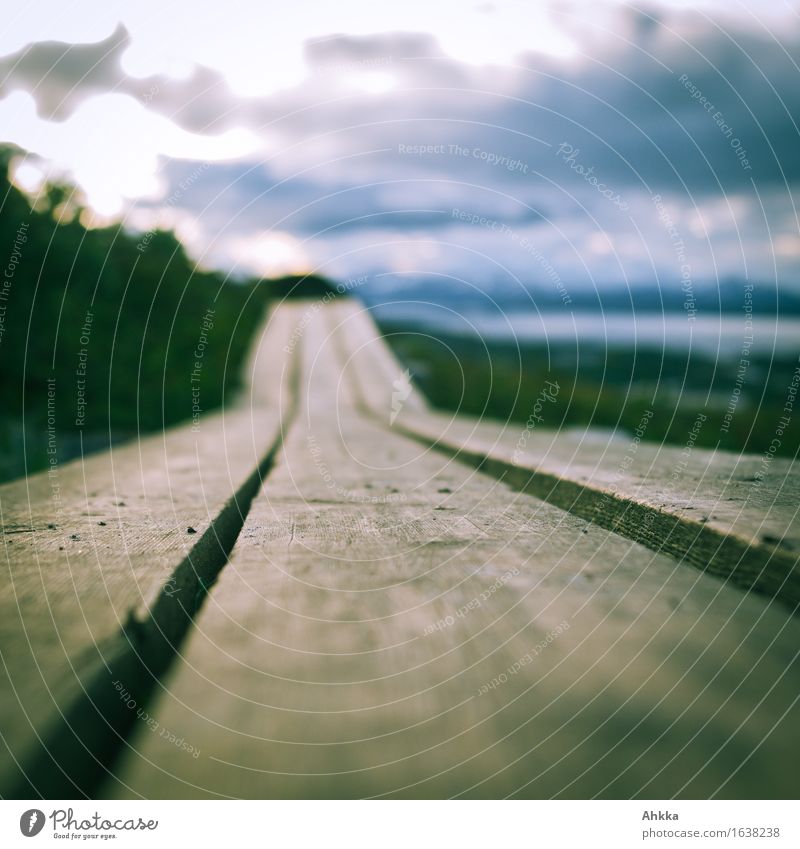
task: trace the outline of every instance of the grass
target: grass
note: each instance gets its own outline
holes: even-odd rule
[[[610,428],[633,434],[646,411],[652,411],[643,439],[653,442],[685,446],[691,430],[698,446],[759,454],[771,450],[778,456],[794,457],[800,447],[800,414],[785,425],[787,396],[798,365],[797,359],[752,359],[741,382],[737,384],[738,360],[727,362],[696,354],[665,354],[654,349],[622,350],[584,346],[577,352],[574,347],[517,346],[441,334],[416,334],[413,327],[385,324],[382,329],[392,349],[436,408],[507,421],[526,422],[548,380],[560,385],[556,403],[546,405],[547,420],[542,425],[550,428],[581,427]]]

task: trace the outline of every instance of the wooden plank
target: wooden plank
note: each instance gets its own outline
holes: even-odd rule
[[[634,434],[628,437],[608,431],[552,430],[558,419],[558,392],[554,387],[542,386],[549,395],[530,400],[532,417],[523,427],[429,411],[415,389],[393,420],[392,429],[474,464],[517,487],[655,549],[668,552],[695,566],[741,585],[783,599],[792,609],[800,603],[800,480],[796,461],[764,455],[742,455],[696,448],[690,432],[683,448],[647,443]],[[391,406],[390,394],[403,369],[388,355],[377,355],[384,346],[367,312],[353,304],[339,304],[335,323],[341,343],[346,349],[349,376],[371,388],[360,395],[361,404],[382,422]]]
[[[106,670],[111,659],[128,650],[140,620],[172,578],[174,571],[211,532],[212,523],[258,465],[279,432],[287,355],[282,351],[296,316],[287,308],[265,322],[268,331],[255,347],[248,370],[258,374],[258,393],[245,393],[234,406],[187,425],[96,455],[53,466],[51,471],[0,487],[0,516],[3,525],[6,578],[0,588],[0,685],[5,696],[0,703],[0,784],[6,796],[19,790],[22,772],[27,772],[78,699],[86,698],[92,681]]]
[[[278,466],[254,504],[231,559],[198,619],[178,666],[143,718],[108,795],[119,797],[275,797],[450,796],[618,797],[795,796],[800,788],[790,753],[798,746],[797,676],[800,623],[781,606],[725,586],[715,579],[418,444],[364,413],[330,323],[321,315],[308,328],[302,381],[303,405]],[[382,377],[364,377],[360,391],[390,401]]]

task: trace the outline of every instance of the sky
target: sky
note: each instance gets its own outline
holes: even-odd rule
[[[646,285],[701,287],[740,277],[800,292],[800,230],[797,208],[800,168],[800,3],[790,0],[623,3],[599,0],[478,2],[441,0],[306,2],[115,2],[38,0],[7,12],[0,27],[0,142],[15,143],[29,153],[15,162],[15,182],[30,191],[54,174],[78,185],[98,223],[121,219],[133,230],[173,227],[197,262],[237,274],[321,273],[386,296],[434,285],[504,297],[537,288],[563,294],[583,288]]]

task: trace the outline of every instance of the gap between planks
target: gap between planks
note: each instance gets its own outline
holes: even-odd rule
[[[138,718],[137,709],[144,709],[174,661],[207,594],[227,562],[249,512],[252,502],[274,466],[275,459],[298,412],[301,349],[299,345],[291,354],[286,404],[280,419],[278,431],[258,465],[210,523],[204,533],[171,574],[142,619],[132,617],[110,641],[103,667],[82,687],[79,695],[56,716],[45,734],[36,734],[36,743],[23,762],[16,761],[17,770],[1,777],[0,798],[72,798],[79,794],[91,799],[115,765]]]
[[[412,393],[413,406],[401,410],[392,424],[387,423],[384,412],[366,389],[370,382],[383,381],[388,388],[402,371],[365,312],[340,304],[338,311],[328,310],[329,329],[344,361],[355,365],[346,371],[359,409],[388,431],[398,433],[486,473],[519,491],[527,493],[660,553],[664,553],[737,586],[776,599],[797,614],[800,609],[800,573],[797,553],[765,542],[746,538],[732,530],[727,532],[675,512],[596,484],[579,481],[529,463],[517,462],[496,444],[489,450],[468,439],[448,438],[417,392]],[[358,357],[360,350],[373,340],[383,347],[379,356]],[[349,320],[351,324],[348,334],[342,331]]]

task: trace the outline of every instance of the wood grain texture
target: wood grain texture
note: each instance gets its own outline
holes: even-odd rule
[[[93,456],[54,466],[51,471],[0,487],[0,513],[4,537],[5,577],[0,588],[0,688],[4,694],[0,704],[0,782],[4,793],[20,779],[34,751],[47,744],[48,735],[93,680],[135,635],[138,623],[181,562],[185,560],[226,504],[257,466],[279,429],[285,354],[282,349],[292,329],[293,313],[288,308],[264,323],[268,329],[251,357],[251,370],[258,375],[258,392],[245,394],[226,411],[203,417],[197,427],[187,425]]]
[[[593,430],[556,431],[558,394],[545,385],[554,401],[530,399],[531,418],[526,425],[506,424],[431,411],[415,389],[395,417],[392,429],[458,457],[535,495],[659,551],[663,550],[690,564],[748,588],[781,598],[791,609],[800,604],[800,481],[796,461],[761,455],[741,455],[695,448],[690,432],[683,447],[647,443],[636,436]],[[333,322],[342,345],[349,376],[360,386],[359,403],[380,421],[385,421],[394,382],[402,372],[377,334],[368,313],[353,304],[338,304]]]
[[[118,797],[285,797],[441,796],[624,797],[795,797],[800,789],[792,755],[800,742],[797,675],[800,622],[784,606],[737,588],[482,472],[408,436],[390,423],[397,366],[370,332],[357,335],[353,307],[338,305],[310,318],[304,336],[301,410],[278,464],[253,506],[228,564],[196,622],[181,658],[135,733],[107,795]],[[423,427],[435,419],[418,398],[402,408],[403,427]]]

